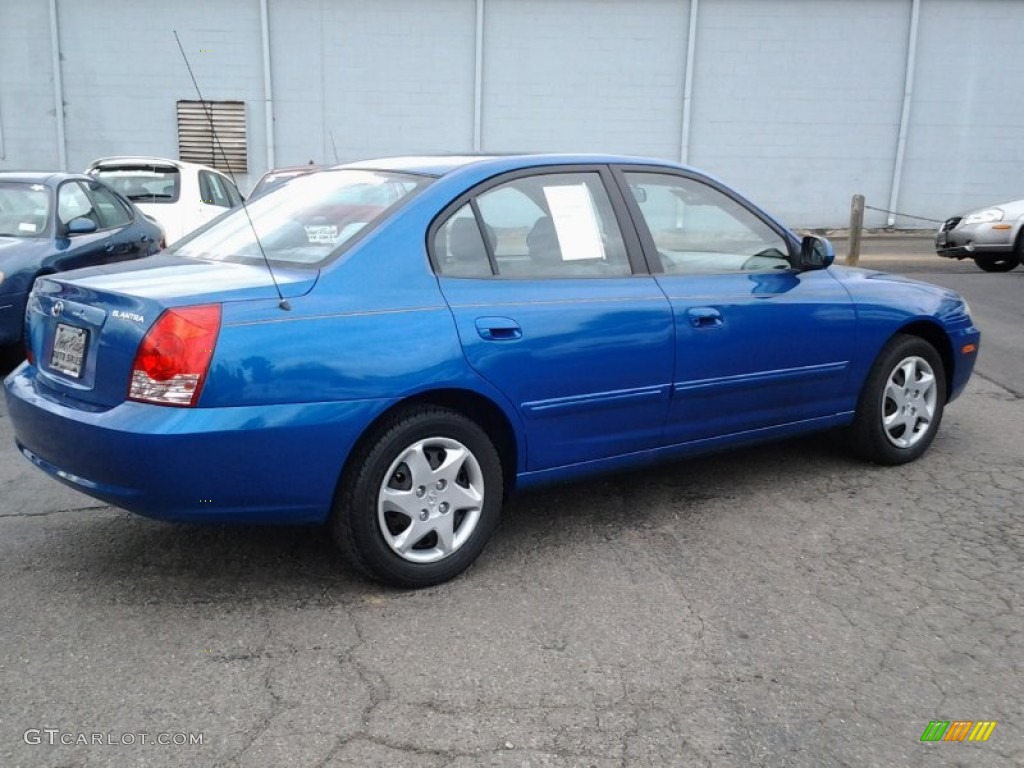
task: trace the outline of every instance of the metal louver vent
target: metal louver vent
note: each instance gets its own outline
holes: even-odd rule
[[[179,100],[177,106],[179,156],[182,161],[204,164],[228,173],[247,173],[247,153],[245,103],[241,101],[197,101]]]

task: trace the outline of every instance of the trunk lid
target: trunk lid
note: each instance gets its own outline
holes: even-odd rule
[[[146,259],[41,277],[36,282],[26,310],[27,343],[39,372],[39,381],[57,393],[100,408],[111,407],[126,400],[135,356],[140,342],[165,308],[246,301],[278,301],[267,266],[201,261],[160,254]],[[274,275],[286,298],[295,298],[309,292],[317,280],[317,271],[275,268]]]

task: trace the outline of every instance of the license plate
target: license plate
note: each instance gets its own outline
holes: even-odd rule
[[[88,337],[88,330],[60,323],[56,326],[56,332],[49,367],[54,370],[76,378],[81,377],[86,345]]]

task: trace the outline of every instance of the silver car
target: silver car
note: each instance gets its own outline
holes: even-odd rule
[[[972,258],[981,269],[991,272],[1005,272],[1013,269],[1024,260],[1024,200],[1019,200],[953,217],[943,223],[936,236],[935,246],[939,256],[961,259]]]

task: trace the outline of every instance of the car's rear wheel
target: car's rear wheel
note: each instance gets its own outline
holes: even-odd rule
[[[896,465],[915,460],[925,452],[934,438],[942,418],[946,396],[946,381],[942,359],[931,344],[917,336],[899,335],[889,341],[878,356],[862,389],[851,433],[852,448],[863,458],[882,464]]]
[[[352,563],[366,575],[393,586],[419,588],[448,581],[469,566],[481,552],[499,520],[503,491],[503,475],[499,456],[489,437],[476,423],[447,408],[425,405],[408,408],[391,416],[360,445],[342,479],[332,515],[331,526],[334,538]]]
[[[1011,254],[1001,255],[976,255],[974,259],[977,266],[987,272],[1007,272],[1012,270],[1021,263],[1021,257],[1018,249]]]

